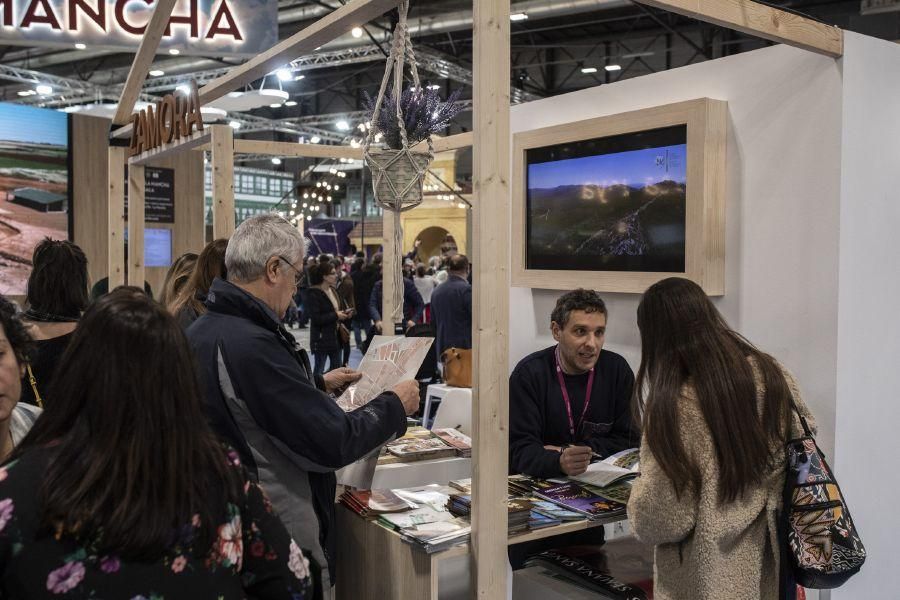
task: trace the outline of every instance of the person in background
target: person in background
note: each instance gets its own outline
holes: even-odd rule
[[[436,330],[435,349],[439,361],[444,349],[451,348],[472,349],[472,289],[467,280],[469,265],[467,257],[461,254],[457,254],[448,259],[448,280],[434,290],[431,297],[431,316]]]
[[[25,325],[17,314],[15,305],[0,295],[0,463],[4,462],[25,436],[40,414],[41,408],[21,403],[20,399],[23,386],[22,382],[33,343]]]
[[[353,328],[353,323],[356,311],[355,302],[354,285],[353,280],[348,272],[343,271],[344,260],[339,258],[335,260],[335,266],[337,270],[340,262],[340,269],[338,270],[339,280],[335,290],[340,301],[342,308],[350,313],[351,318],[340,322],[344,329],[343,331],[339,330],[338,340],[341,346],[342,354],[342,365],[348,365],[351,351],[349,331]]]
[[[179,257],[172,265],[168,271],[158,300],[162,306],[167,307],[173,302],[192,274],[198,258],[197,253],[186,253]]]
[[[23,383],[22,402],[42,407],[48,399],[48,392],[62,356],[70,341],[82,313],[89,305],[87,259],[81,248],[69,241],[57,241],[46,238],[35,247],[32,261],[33,267],[27,283],[25,320],[35,344],[31,359],[25,366],[26,371]]]
[[[424,303],[412,280],[406,277],[402,277],[403,287],[403,326],[404,331],[412,327],[420,320],[424,310]],[[382,307],[383,279],[379,279],[374,286],[369,301],[369,312],[374,322],[374,330],[380,334],[393,335],[393,331],[383,331],[381,311]]]
[[[310,317],[310,343],[314,359],[314,374],[321,376],[325,371],[325,361],[329,363],[328,371],[344,366],[342,344],[337,328],[352,317],[352,312],[344,308],[334,286],[337,274],[332,262],[325,262],[313,267],[309,273],[311,286],[307,295],[308,308]]]
[[[257,485],[247,478],[236,453],[217,442],[203,415],[194,362],[182,332],[172,316],[137,288],[121,287],[89,307],[67,351],[51,393],[54,399],[0,472],[0,500],[3,528],[0,537],[0,584],[4,597],[36,600],[62,597],[99,598],[199,597],[294,599],[311,597],[307,562]]]
[[[216,432],[237,449],[251,474],[271,494],[277,510],[295,539],[326,569],[324,592],[327,599],[334,576],[337,533],[335,523],[336,470],[356,461],[395,436],[402,436],[406,430],[406,415],[414,413],[419,407],[418,382],[402,381],[358,410],[344,412],[329,394],[338,394],[362,375],[344,367],[318,377],[312,373],[306,351],[298,347],[295,337],[278,325],[299,280],[305,245],[303,237],[289,222],[276,215],[259,215],[240,223],[230,240],[226,256],[228,280],[215,279],[207,303],[209,310],[186,331],[197,358],[203,377],[207,414]]]
[[[641,362],[634,390],[636,408],[643,417],[640,457],[641,476],[634,482],[628,505],[628,518],[639,540],[655,545],[654,597],[664,599],[695,599],[774,600],[779,597],[779,540],[777,514],[781,505],[785,474],[784,446],[787,440],[802,436],[802,427],[792,408],[793,404],[813,427],[813,418],[802,399],[795,379],[772,357],[758,349],[730,327],[701,288],[685,278],[667,278],[646,290],[636,312],[641,338]]]
[[[214,278],[222,278],[226,277],[225,254],[229,241],[225,239],[218,239],[209,243],[201,252],[194,269],[188,281],[176,297],[167,307],[170,313],[174,315],[178,323],[185,329],[201,315],[206,312],[205,301]]]
[[[349,277],[352,281],[354,302],[353,307],[355,311],[351,323],[357,349],[363,349],[363,331],[367,340],[368,341],[371,324],[368,308],[368,299],[371,294],[371,289],[374,284],[368,285],[370,277],[370,272],[366,267],[366,263],[364,257],[355,257],[352,263]]]
[[[309,278],[309,274],[312,267],[318,264],[317,259],[313,256],[309,256],[306,261],[297,286],[297,292],[293,295],[298,308],[299,318],[299,323],[298,328],[305,329],[309,321],[309,315],[307,295],[310,287]]]
[[[431,323],[431,301],[432,293],[437,285],[432,276],[427,274],[425,265],[419,264],[416,269],[416,273],[413,282],[423,301],[424,305],[423,323]]]

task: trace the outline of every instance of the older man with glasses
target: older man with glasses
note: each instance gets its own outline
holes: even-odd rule
[[[261,483],[294,539],[312,554],[323,570],[324,597],[328,599],[334,579],[335,538],[334,504],[336,483],[334,472],[365,455],[394,436],[405,434],[407,416],[419,408],[418,384],[414,381],[401,382],[360,409],[345,414],[331,396],[362,376],[346,367],[318,377],[313,374],[307,354],[280,323],[301,278],[305,243],[301,233],[282,218],[274,215],[261,215],[241,223],[230,240],[225,258],[228,280],[214,280],[207,299],[208,310],[186,332],[197,357],[205,390],[207,411],[215,431],[238,450],[247,469]]]

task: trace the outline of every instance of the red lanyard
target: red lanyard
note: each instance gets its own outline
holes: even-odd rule
[[[560,364],[558,345],[555,352],[556,371],[558,381],[566,406],[570,430],[570,434],[574,441],[575,431],[575,423],[573,419],[571,404]],[[594,366],[589,372],[585,398],[582,413],[579,421],[579,425],[583,422],[587,413],[591,400],[591,395],[595,372]]]

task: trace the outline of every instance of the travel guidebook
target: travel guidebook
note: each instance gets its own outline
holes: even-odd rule
[[[591,463],[584,474],[569,477],[573,480],[598,487],[606,487],[618,482],[639,476],[639,449],[631,448],[612,455],[600,461]]]
[[[625,504],[613,501],[593,493],[577,483],[570,482],[535,492],[535,495],[570,510],[581,514],[590,519],[598,519],[620,515],[625,513],[626,508]]]

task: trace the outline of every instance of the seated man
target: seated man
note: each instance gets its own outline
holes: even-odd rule
[[[198,360],[209,420],[216,432],[238,451],[251,477],[261,484],[293,538],[323,567],[324,597],[329,598],[334,579],[336,548],[335,513],[336,471],[406,431],[406,416],[419,408],[418,383],[405,380],[357,410],[344,412],[331,396],[362,375],[343,367],[322,376],[313,375],[306,351],[298,347],[295,339],[280,323],[301,278],[305,243],[302,234],[281,217],[269,214],[249,218],[238,227],[230,239],[225,257],[228,280],[214,279],[206,303],[209,311],[193,323],[186,333]]]
[[[640,438],[639,430],[633,425],[630,407],[634,375],[626,360],[620,355],[602,349],[607,323],[607,311],[604,303],[595,291],[578,289],[560,296],[551,316],[551,330],[557,345],[531,354],[519,362],[510,378],[510,472],[544,478],[583,474],[594,455],[604,458],[621,450],[637,446]]]

